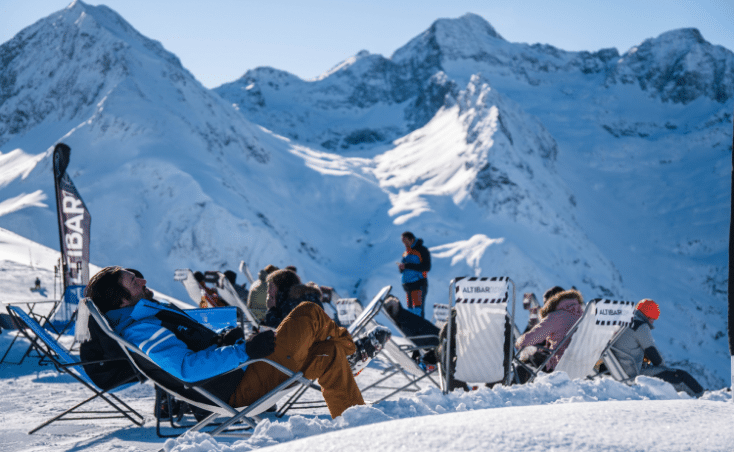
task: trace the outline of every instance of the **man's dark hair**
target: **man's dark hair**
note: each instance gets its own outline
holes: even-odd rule
[[[237,276],[235,272],[231,270],[226,270],[224,273],[224,275],[229,281],[232,285],[233,287],[236,283],[236,278]]]
[[[543,298],[544,304],[548,302],[552,297],[561,292],[565,292],[563,288],[559,286],[554,286],[546,291],[543,295]]]
[[[123,301],[131,295],[129,291],[120,284],[120,278],[124,269],[118,266],[106,267],[91,278],[85,289],[85,296],[91,299],[103,314],[111,310],[119,308]]]
[[[195,280],[200,283],[203,283],[205,278],[203,273],[199,271],[197,271],[193,273]]]
[[[408,231],[406,231],[402,233],[401,237],[403,238],[407,238],[412,241],[415,240],[415,236],[412,232]]]
[[[141,279],[145,279],[142,273],[139,271],[135,269],[131,268],[124,269],[134,274],[137,278]]]
[[[266,281],[272,281],[274,285],[278,288],[279,293],[284,291],[286,295],[292,286],[296,285],[301,283],[300,279],[296,273],[286,269],[281,269],[283,270],[278,270],[268,275]]]

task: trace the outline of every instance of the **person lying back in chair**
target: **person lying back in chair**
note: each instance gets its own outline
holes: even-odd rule
[[[439,337],[440,329],[427,320],[402,307],[400,301],[393,295],[387,297],[383,305],[385,312],[392,318],[402,331],[405,334],[409,337],[416,346],[425,347],[425,352],[422,356],[418,350],[414,351],[413,355],[413,359],[420,363],[424,363],[430,365],[437,365],[437,360],[435,348],[439,345]],[[416,337],[418,336],[430,336],[428,337]]]
[[[515,345],[521,351],[519,356],[521,361],[529,362],[534,367],[539,366],[554,350],[558,349],[542,370],[552,372],[560,360],[569,343],[558,346],[576,321],[583,315],[584,305],[582,294],[575,290],[558,291],[548,299],[540,311],[541,320],[529,331],[518,338]],[[520,367],[518,373],[522,384],[531,377],[524,368]],[[548,345],[547,351],[541,349],[540,354],[529,346],[543,346]]]
[[[693,376],[684,370],[667,367],[655,344],[651,331],[654,323],[660,316],[660,309],[658,304],[650,299],[642,299],[635,308],[632,324],[622,332],[612,345],[611,350],[629,378],[633,379],[639,375],[645,375],[659,378],[672,384],[677,391],[684,391],[693,397],[699,397],[703,394],[704,389]],[[649,360],[649,364],[644,361]]]
[[[143,379],[128,360],[124,352],[117,342],[104,334],[93,318],[87,318],[86,328],[77,324],[76,331],[77,339],[80,344],[79,351],[81,360],[86,363],[83,368],[92,381],[101,389],[108,390],[129,382],[136,378]],[[146,286],[144,298],[157,303],[152,292]],[[137,270],[129,268],[125,269],[137,277],[143,279],[143,275]]]
[[[273,331],[262,332],[246,340],[241,330],[232,330],[225,334],[217,334],[196,321],[174,305],[151,302],[145,299],[147,281],[120,267],[107,267],[95,275],[87,286],[85,294],[107,318],[115,332],[138,347],[168,373],[184,381],[195,382],[219,376],[208,389],[235,408],[250,405],[288,378],[284,374],[265,362],[252,363],[241,370],[224,374],[251,359],[268,358],[296,372],[301,371],[307,379],[318,379],[332,418],[339,416],[350,406],[365,404],[356,383],[348,359],[349,355],[369,353],[358,348],[345,328],[338,327],[321,308],[312,303],[302,303]]]

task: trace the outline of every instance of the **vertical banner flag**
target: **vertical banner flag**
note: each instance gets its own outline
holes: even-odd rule
[[[66,172],[70,157],[70,147],[62,143],[58,143],[54,149],[53,158],[53,164],[57,210],[59,226],[60,248],[62,255],[62,270],[64,287],[76,285],[87,285],[89,278],[89,250],[91,217],[84,203],[70,178]]]

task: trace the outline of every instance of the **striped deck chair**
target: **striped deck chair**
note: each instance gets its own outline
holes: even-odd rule
[[[448,308],[448,304],[437,303],[433,305],[433,316],[432,320],[434,324],[440,329],[445,325],[448,320],[448,315],[449,311]]]
[[[363,310],[363,307],[357,298],[341,298],[336,301],[336,319],[339,325],[345,327],[349,327],[357,318]]]
[[[28,434],[32,434],[42,428],[56,421],[83,420],[95,420],[113,418],[126,418],[138,426],[142,426],[144,422],[144,417],[108,390],[102,390],[97,387],[83,370],[82,366],[91,363],[82,362],[63,348],[53,336],[35,320],[26,314],[23,310],[16,306],[8,306],[8,312],[18,324],[25,327],[19,330],[31,342],[31,346],[53,364],[59,372],[69,375],[92,392],[92,396],[37,426],[30,430]],[[112,409],[102,410],[87,410],[85,405],[97,399],[105,401]],[[135,375],[112,390],[118,391],[126,388],[141,381]]]
[[[571,379],[583,379],[596,375],[594,368],[607,346],[618,331],[631,323],[635,302],[613,300],[597,298],[588,302],[581,317],[568,332],[558,345],[556,351],[568,342],[568,346],[554,370],[566,372]],[[542,369],[555,353],[555,350],[543,363],[538,369]],[[529,381],[533,380],[538,374],[537,369]]]
[[[515,340],[513,330],[515,310],[515,283],[508,277],[458,277],[451,281],[450,288],[449,310],[456,310],[456,332],[452,331],[454,322],[447,322],[447,338],[455,337],[455,349],[450,353],[445,353],[439,365],[443,390],[446,394],[451,386],[450,381],[451,357],[455,355],[455,369],[453,378],[466,382],[495,384],[496,383],[510,384],[512,377],[513,344]]]

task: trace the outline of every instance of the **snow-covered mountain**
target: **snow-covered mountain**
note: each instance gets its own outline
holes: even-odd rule
[[[340,293],[366,298],[388,283],[401,294],[395,263],[402,251],[399,233],[412,229],[434,252],[428,304],[445,302],[449,280],[460,275],[511,276],[518,292],[541,292],[552,285],[577,286],[586,297],[655,298],[664,310],[656,333],[668,360],[692,371],[709,387],[723,387],[728,378],[725,314],[726,258],[734,56],[729,50],[708,44],[696,30],[671,31],[627,51],[568,52],[548,46],[508,43],[482,18],[469,14],[456,20],[440,19],[388,58],[363,51],[309,82],[273,68],[254,68],[237,81],[208,91],[162,45],[139,34],[111,9],[75,1],[69,7],[30,26],[0,48],[0,226],[53,248],[58,243],[49,151],[61,140],[73,148],[68,171],[92,214],[92,262],[98,266],[117,264],[139,268],[156,288],[182,299],[187,295],[172,278],[173,269],[185,267],[201,270],[234,268],[244,259],[254,271],[266,265],[296,265],[305,279],[335,286]],[[525,325],[522,309],[516,323]]]

